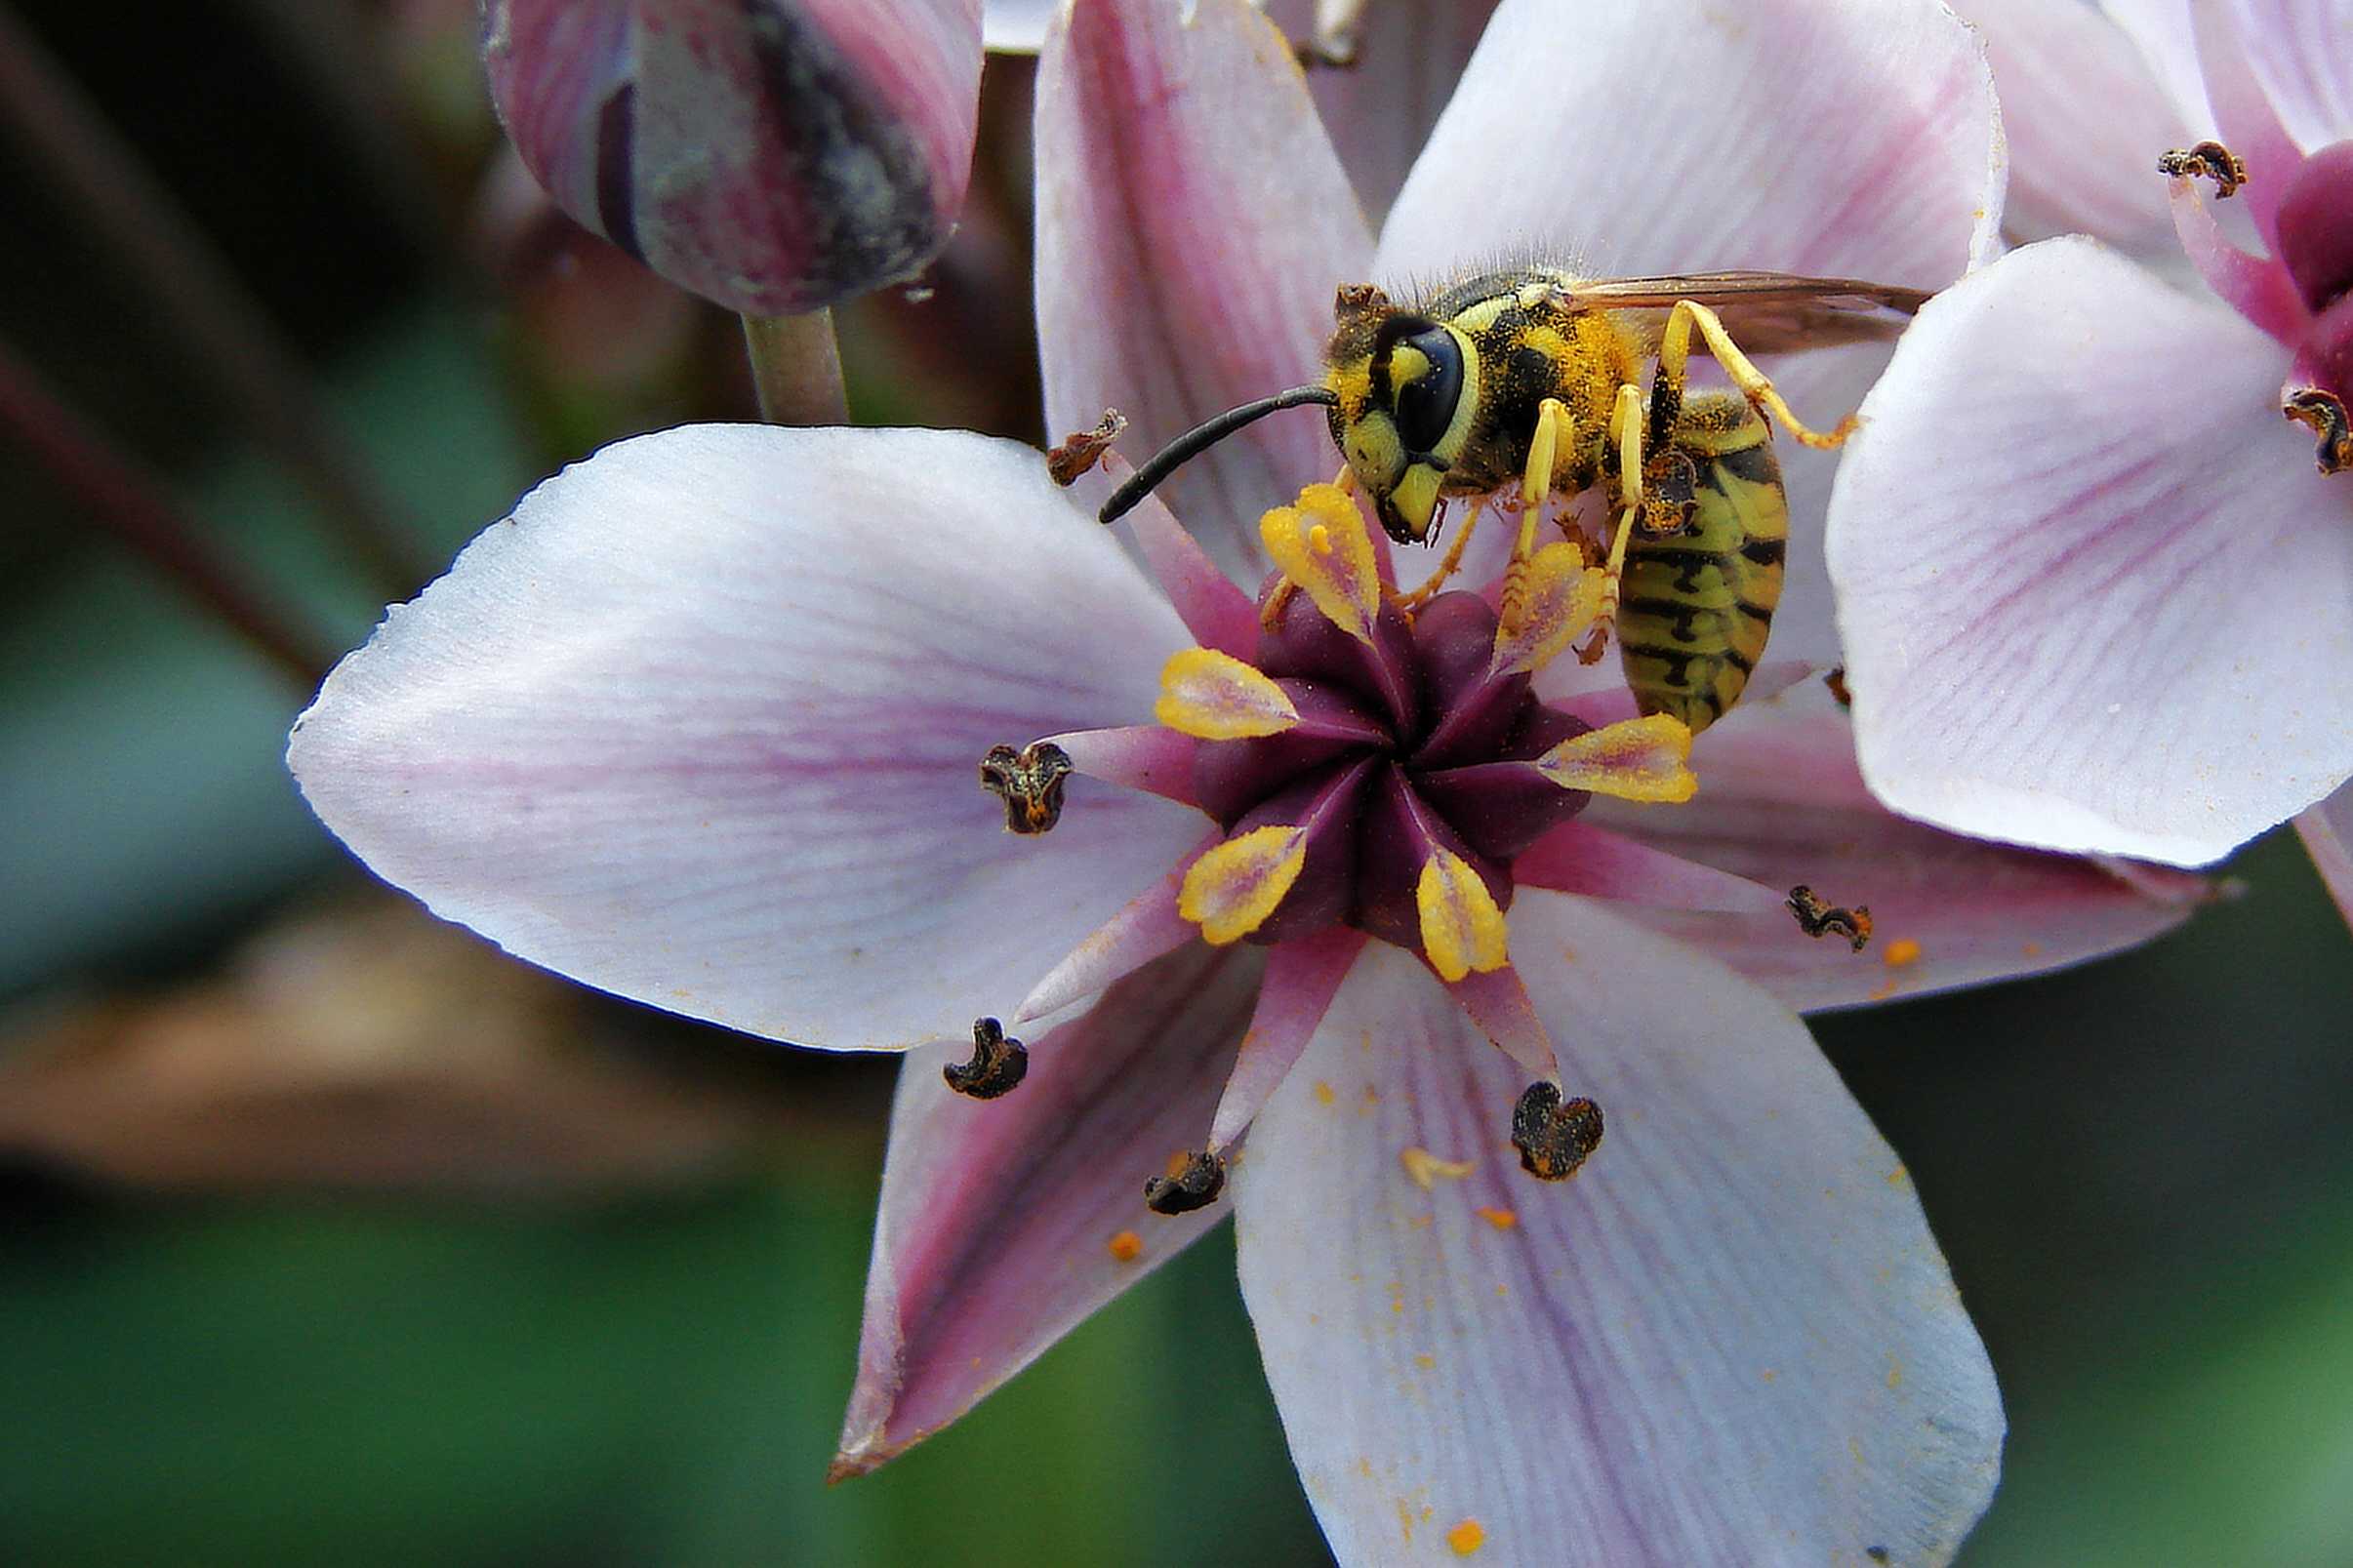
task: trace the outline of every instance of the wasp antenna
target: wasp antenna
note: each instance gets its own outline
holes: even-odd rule
[[[1306,404],[1337,406],[1337,394],[1321,385],[1302,385],[1234,408],[1213,418],[1173,440],[1138,469],[1113,493],[1102,508],[1098,519],[1107,526],[1129,511],[1184,462],[1235,431],[1274,412]]]

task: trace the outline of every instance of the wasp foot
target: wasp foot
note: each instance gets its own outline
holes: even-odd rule
[[[1600,1146],[1603,1135],[1603,1115],[1598,1104],[1587,1097],[1564,1100],[1561,1089],[1551,1082],[1539,1081],[1530,1085],[1518,1101],[1513,1117],[1512,1141],[1525,1172],[1547,1182],[1564,1181],[1574,1176]]]
[[[1023,834],[1041,834],[1056,826],[1062,811],[1065,782],[1073,767],[1067,751],[1051,742],[1037,742],[1018,751],[1008,745],[994,745],[984,756],[979,766],[980,783],[1005,804],[1007,830]]]
[[[1833,934],[1848,940],[1852,951],[1861,952],[1871,938],[1873,926],[1869,908],[1860,905],[1850,907],[1826,905],[1808,886],[1799,885],[1790,890],[1786,904],[1805,935],[1816,939]]]
[[[2203,176],[2213,181],[2217,200],[2232,197],[2247,181],[2247,171],[2244,162],[2219,141],[2204,141],[2186,149],[2168,150],[2157,161],[2158,172],[2174,178],[2191,179]]]
[[[983,1101],[997,1099],[1018,1087],[1026,1075],[1029,1059],[1023,1041],[1005,1036],[998,1019],[982,1017],[973,1023],[974,1052],[969,1063],[945,1066],[942,1074],[948,1086],[957,1094]]]
[[[1226,1176],[1225,1162],[1217,1156],[1204,1150],[1186,1154],[1181,1165],[1172,1174],[1148,1179],[1144,1191],[1146,1206],[1157,1215],[1174,1216],[1196,1211],[1215,1201],[1223,1191]]]

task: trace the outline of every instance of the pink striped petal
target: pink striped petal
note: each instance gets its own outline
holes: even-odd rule
[[[1805,938],[1787,910],[1709,913],[1620,906],[1614,911],[1721,958],[1794,1007],[1806,1011],[1912,995],[2063,967],[2144,942],[2185,919],[2206,892],[2201,878],[2136,864],[2129,877],[2112,874],[2090,861],[2004,847],[1949,834],[1894,816],[1873,798],[1857,770],[1847,721],[1820,688],[1765,704],[1740,706],[1709,730],[1694,748],[1701,792],[1686,806],[1644,808],[1598,799],[1580,820],[1782,892],[1805,884],[1833,905],[1865,905],[1873,913],[1877,935],[1860,955],[1842,940]]]
[[[1216,1110],[1208,1142],[1209,1149],[1220,1153],[1237,1141],[1308,1044],[1333,997],[1368,939],[1348,927],[1337,926],[1272,947],[1256,1009]]]
[[[1563,258],[1591,275],[1763,268],[1941,288],[1998,246],[2006,165],[1982,46],[1960,20],[1930,0],[1765,0],[1741,7],[1736,24],[1711,0],[1618,0],[1562,7],[1548,0],[1503,0],[1456,97],[1384,226],[1374,269],[1376,280],[1444,277],[1496,255]],[[1782,440],[1777,449],[1790,493],[1791,534],[1784,599],[1772,638],[1776,655],[1836,663],[1830,594],[1819,546],[1836,458]],[[1887,358],[1885,347],[1864,345],[1784,358],[1769,368],[1801,416],[1825,427],[1855,407]],[[1625,61],[1648,60],[1673,39],[1673,70],[1628,69]]]
[[[1420,966],[1397,950],[1372,947],[1299,1066],[1263,1112],[1235,1180],[1240,1277],[1294,1458],[1336,1557],[1351,1564],[1451,1562],[1476,1524],[1481,1561],[1613,1568],[1649,1564],[1947,1560],[1992,1494],[2004,1425],[1992,1373],[1902,1168],[1792,1017],[1717,964],[1540,893],[1514,910],[1517,939],[1559,959],[1525,970],[1562,1049],[1563,1082],[1602,1104],[1609,1131],[1579,1176],[1556,1186],[1523,1175],[1505,1138],[1522,1078],[1483,1043]],[[1406,1147],[1474,1168],[1423,1190],[1400,1166]]]
[[[1436,4],[1377,0],[1363,8],[1353,60],[1344,69],[1313,68],[1307,77],[1311,92],[1367,216],[1377,223],[1399,191],[1432,129],[1447,105],[1495,6],[1493,0],[1448,0]],[[1267,11],[1296,42],[1314,39],[1316,12],[1332,9],[1328,0],[1273,0]]]
[[[1684,910],[1760,913],[1779,911],[1785,893],[1683,858],[1579,820],[1555,827],[1514,862],[1512,869],[1516,883],[1592,898]],[[1708,799],[1713,800],[1712,778],[1702,783]]]
[[[2206,96],[2191,0],[2098,0],[2098,9],[2130,37],[2153,77],[2166,92],[2175,114],[2194,141],[2217,135],[2212,109]]]
[[[1172,803],[1073,779],[1060,826],[1039,837],[1006,832],[1004,807],[978,784],[977,764],[989,746],[1149,713],[1162,659],[1186,641],[1175,618],[1113,542],[1052,488],[1034,450],[973,436],[938,432],[692,426],[617,444],[544,484],[332,674],[290,741],[289,761],[314,811],[377,872],[528,960],[628,997],[767,1036],[829,1049],[891,1049],[966,1032],[973,1016],[1007,1012],[1036,977],[1198,837],[1199,815]]]
[[[2216,133],[2245,165],[2249,179],[2237,197],[2267,248],[2277,251],[2277,215],[2280,201],[2303,154],[2257,71],[2250,51],[2265,46],[2248,30],[2235,0],[2192,0],[2201,81],[2216,122]]]
[[[1222,840],[1223,832],[1213,827],[1162,875],[1074,946],[1033,987],[1012,1014],[1023,1025],[1050,1016],[1095,993],[1162,955],[1199,940],[1200,928],[1178,913],[1183,876],[1196,859]]]
[[[2126,31],[2092,5],[2076,0],[1966,0],[1954,8],[1982,34],[1992,67],[2011,167],[2006,226],[2013,234],[2033,239],[2062,232],[2088,232],[2138,254],[2162,255],[2172,239],[2162,181],[2151,173],[2158,152],[2198,141]]]
[[[1865,410],[1872,423],[1849,449],[1834,503],[1831,548],[1865,777],[1894,809],[1964,832],[2056,848],[2106,851],[2187,864],[2211,861],[2330,792],[2353,766],[2353,489],[2315,473],[2307,433],[2279,418],[2277,388],[2287,361],[2279,346],[2220,304],[2185,298],[2087,240],[2055,240],[2025,248],[1961,284],[1925,309]]]
[[[1110,406],[1132,421],[1121,447],[1135,462],[1201,420],[1252,399],[1318,379],[1336,284],[1365,278],[1371,244],[1347,181],[1280,33],[1245,0],[1200,0],[1189,9],[1156,0],[1095,0],[1061,19],[1047,39],[1037,81],[1037,310],[1049,429],[1084,430]],[[1340,466],[1319,411],[1307,407],[1271,416],[1188,464],[1166,487],[1171,507],[1230,577],[1254,591],[1269,566],[1256,529],[1261,512]]]
[[[1001,1099],[978,1103],[951,1093],[940,1072],[960,1051],[949,1044],[908,1057],[896,1101],[869,1279],[858,1369],[833,1476],[866,1473],[954,1420],[1087,1316],[1182,1250],[1224,1215],[1223,1203],[1178,1218],[1147,1211],[1141,1190],[1170,1152],[1198,1147],[1258,991],[1262,948],[1195,945],[1120,983],[1089,1013],[1030,1043],[1030,1069],[1020,1086]],[[1141,1250],[1123,1262],[1112,1244],[1121,1231],[1132,1231]]]
[[[1255,656],[1259,632],[1257,610],[1250,596],[1240,590],[1156,495],[1147,497],[1124,520],[1137,550],[1198,644],[1247,660]],[[1114,453],[1105,462],[1106,480],[1122,483],[1133,469]]]
[[[2353,0],[2230,0],[2199,15],[2202,46],[2211,17],[2227,17],[2240,50],[2282,128],[2296,146],[2307,153],[2353,137]],[[2209,63],[2210,88],[2214,70]]]
[[[2296,825],[2319,873],[2348,922],[2353,922],[2353,784],[2348,784],[2295,818]]]

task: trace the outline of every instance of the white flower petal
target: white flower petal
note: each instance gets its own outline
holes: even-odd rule
[[[1961,831],[2052,848],[2106,851],[2185,864],[2208,862],[2333,790],[2353,769],[2353,488],[2315,473],[2308,433],[2277,414],[2284,356],[2274,343],[2218,303],[2179,296],[2089,240],[2054,240],[2022,249],[1930,302],[1864,409],[1870,422],[1847,454],[1832,507],[1830,543],[1864,778],[1895,810]]]
[[[2228,0],[2222,9],[2234,24],[2244,56],[2281,123],[2298,147],[2307,153],[2353,136],[2353,0]]]
[[[1484,1539],[1473,1562],[1560,1565],[1862,1563],[1874,1547],[1897,1563],[1943,1562],[1991,1496],[2004,1426],[1992,1373],[1901,1168],[1791,1015],[1721,967],[1567,899],[1530,892],[1513,909],[1515,957],[1561,1045],[1564,1084],[1602,1105],[1608,1132],[1574,1181],[1547,1186],[1521,1172],[1505,1137],[1522,1081],[1409,957],[1374,944],[1343,990],[1317,1040],[1259,1118],[1235,1181],[1240,1277],[1296,1462],[1337,1557],[1353,1565],[1455,1561],[1445,1535],[1473,1520]],[[1405,1148],[1474,1169],[1422,1189],[1401,1167]]]
[[[544,484],[333,673],[292,736],[288,758],[314,810],[376,871],[527,959],[620,994],[756,1033],[827,1049],[890,1049],[967,1032],[974,1016],[1004,1011],[1075,941],[1174,862],[1199,830],[1197,813],[1074,777],[1062,824],[1043,836],[1014,836],[975,772],[988,746],[1147,714],[1164,655],[1187,642],[1179,623],[1114,543],[1051,486],[1037,453],[1009,443],[942,432],[699,426],[619,443]]]

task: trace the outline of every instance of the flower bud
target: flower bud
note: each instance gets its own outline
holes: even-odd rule
[[[980,0],[486,0],[482,50],[494,102],[528,168],[566,212],[672,282],[746,315],[776,315],[814,310],[918,271],[948,239],[966,188],[975,135],[981,60]]]

